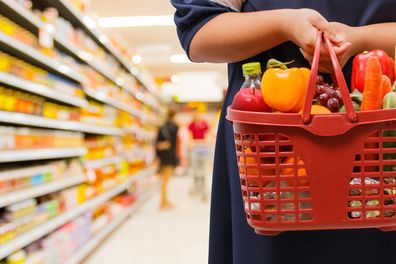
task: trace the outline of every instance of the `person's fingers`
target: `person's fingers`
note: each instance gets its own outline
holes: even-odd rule
[[[342,45],[338,46],[334,46],[333,48],[337,57],[344,55],[345,55],[348,50],[352,47],[352,43],[348,42],[343,43]]]
[[[331,41],[336,44],[340,44],[344,42],[345,40],[343,36],[337,32],[335,28],[322,16],[319,14],[320,15],[316,16],[313,22],[313,26],[314,26],[328,36]]]

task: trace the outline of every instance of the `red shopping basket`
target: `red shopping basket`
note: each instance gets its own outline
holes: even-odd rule
[[[240,111],[229,108],[227,118],[233,123],[235,144],[244,206],[248,223],[255,229],[256,233],[266,235],[276,235],[285,231],[366,228],[378,228],[384,231],[396,231],[396,170],[396,114],[396,109],[359,112],[355,113],[341,69],[329,39],[323,36],[330,53],[336,79],[340,88],[347,113],[340,113],[311,116],[310,111],[315,89],[323,33],[319,32],[303,114],[283,114]]]

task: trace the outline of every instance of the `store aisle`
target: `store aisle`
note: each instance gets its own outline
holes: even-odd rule
[[[192,264],[200,264],[207,263],[209,216],[209,202],[205,203],[188,195],[191,184],[191,178],[187,177],[174,177],[170,185],[170,197],[176,207],[170,211],[159,211],[158,206],[159,196],[155,195],[134,215],[119,228],[100,246],[96,250],[90,258],[83,263],[88,264],[106,264],[110,263],[125,264],[183,264],[187,263]]]

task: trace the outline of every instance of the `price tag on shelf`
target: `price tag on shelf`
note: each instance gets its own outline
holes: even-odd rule
[[[39,45],[45,48],[52,49],[54,46],[54,42],[53,38],[54,28],[52,25],[48,24],[45,25],[45,26],[39,29]]]

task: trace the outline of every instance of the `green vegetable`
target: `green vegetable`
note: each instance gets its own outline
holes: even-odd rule
[[[360,106],[357,102],[353,101],[352,100],[352,104],[355,111],[358,112],[360,111]],[[340,110],[340,112],[346,112],[345,104]]]
[[[383,109],[392,109],[396,108],[396,97],[395,86],[392,91],[386,94],[383,100]],[[383,137],[396,137],[396,130],[385,130],[383,133]],[[386,153],[382,156],[384,160],[396,160],[396,153]],[[396,148],[396,142],[384,142],[383,144],[383,148]],[[396,169],[396,164],[394,165],[388,165],[384,166],[384,171],[395,171]]]

